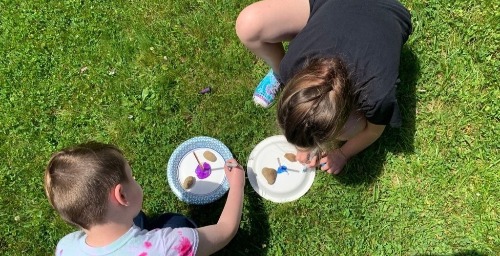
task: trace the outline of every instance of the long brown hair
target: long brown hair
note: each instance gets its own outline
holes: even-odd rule
[[[51,204],[65,221],[82,228],[87,229],[94,225],[103,223],[107,208],[109,193],[113,187],[128,180],[126,172],[126,161],[119,149],[112,145],[94,142],[90,142],[60,151],[52,155],[45,172],[45,192]]]
[[[340,58],[321,58],[310,60],[301,71],[298,72],[286,85],[282,93],[277,106],[278,123],[288,141],[298,147],[311,149],[319,148],[322,152],[339,146],[337,139],[353,108],[353,94],[351,90],[349,75],[346,66]]]

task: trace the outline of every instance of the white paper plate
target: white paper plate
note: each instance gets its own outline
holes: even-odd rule
[[[217,200],[225,194],[229,189],[229,185],[224,172],[224,165],[226,160],[233,158],[230,150],[220,141],[210,137],[201,136],[192,138],[184,142],[174,150],[168,162],[167,169],[167,180],[170,187],[179,199],[190,204],[207,204]],[[211,165],[211,173],[207,178],[200,179],[195,172],[198,163],[193,153],[194,152],[201,163],[205,162]],[[184,189],[182,185],[184,181],[189,175],[195,177],[195,183],[190,189]],[[206,159],[202,154],[206,151],[210,151],[217,157],[216,161],[212,162]]]
[[[296,147],[287,142],[286,138],[282,135],[278,135],[267,138],[259,143],[252,151],[249,158],[247,168],[247,174],[251,185],[256,192],[264,198],[274,202],[281,203],[293,201],[304,195],[310,188],[314,180],[315,174],[314,169],[308,169],[303,173],[304,166],[298,162],[290,162],[283,156],[287,153],[291,153],[296,154]],[[278,170],[279,165],[277,159],[278,157],[282,165],[288,167],[288,172],[279,173],[274,184],[270,186],[260,171],[265,167],[272,168]]]

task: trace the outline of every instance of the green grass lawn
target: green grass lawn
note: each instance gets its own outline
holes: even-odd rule
[[[254,145],[267,137],[279,133],[275,120],[275,107],[267,110],[254,106],[251,97],[254,87],[269,68],[245,49],[236,37],[234,25],[238,12],[253,1],[214,0],[210,1],[163,0],[97,1],[64,0],[58,1],[25,0],[17,1],[0,0],[0,255],[51,255],[59,238],[75,229],[64,223],[51,208],[43,193],[43,170],[52,152],[67,146],[91,140],[113,143],[121,147],[131,161],[135,176],[144,189],[144,209],[149,215],[172,211],[188,215],[201,225],[216,223],[225,199],[206,206],[190,206],[178,200],[167,185],[165,171],[169,156],[180,143],[194,136],[211,136],[224,142],[241,162],[245,164]],[[403,50],[399,96],[404,122],[402,129],[387,129],[381,139],[350,162],[341,175],[334,177],[320,172],[308,193],[297,201],[279,205],[263,199],[247,184],[243,218],[238,235],[219,255],[500,255],[500,78],[500,14],[498,0],[471,1],[404,0],[413,15],[414,32]],[[213,89],[211,94],[199,95],[198,91],[209,85]]]

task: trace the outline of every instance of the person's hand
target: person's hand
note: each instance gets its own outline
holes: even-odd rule
[[[346,164],[348,160],[347,158],[340,149],[335,149],[335,150],[322,157],[320,160],[320,169],[327,172],[331,174],[336,174],[340,173],[340,172]]]
[[[315,156],[314,155],[311,159],[311,151],[307,150],[304,150],[297,148],[296,159],[298,162],[304,165],[308,168],[309,168],[313,167],[317,165],[317,157]]]
[[[300,163],[304,165],[309,163],[309,151],[298,149],[297,148],[296,159],[299,163]]]
[[[224,167],[226,177],[228,180],[230,188],[243,188],[245,184],[245,172],[242,167],[235,159],[228,159]]]

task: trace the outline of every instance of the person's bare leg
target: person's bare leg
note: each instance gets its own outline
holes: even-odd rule
[[[261,58],[272,68],[274,72],[278,73],[280,63],[285,53],[282,42],[291,40],[301,31],[306,24],[310,13],[309,0],[264,0],[252,4],[246,7],[239,15],[236,22],[236,33],[243,44],[256,55]]]

